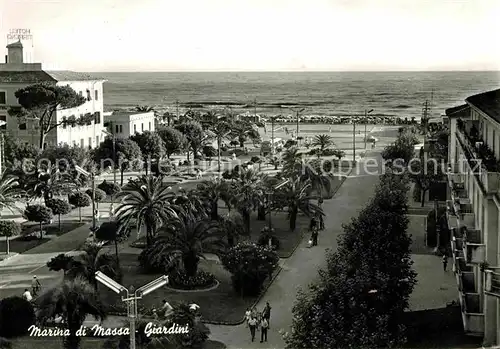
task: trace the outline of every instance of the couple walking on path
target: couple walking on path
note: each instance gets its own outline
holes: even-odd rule
[[[245,316],[247,325],[250,330],[251,337],[251,341],[254,342],[256,332],[259,328],[261,332],[261,338],[260,343],[267,342],[267,335],[269,328],[269,326],[271,307],[268,301],[262,312],[257,312],[255,308],[251,310],[247,309]]]

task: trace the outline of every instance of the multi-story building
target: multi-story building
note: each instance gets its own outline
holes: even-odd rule
[[[153,111],[147,112],[132,112],[120,111],[118,112],[107,112],[104,114],[106,118],[106,125],[108,132],[114,134],[118,138],[128,138],[137,133],[141,133],[145,131],[155,131],[155,117]]]
[[[19,89],[37,83],[47,83],[62,86],[68,85],[87,100],[80,107],[65,109],[57,109],[53,122],[58,125],[65,119],[76,120],[72,125],[60,125],[49,132],[45,138],[44,146],[68,144],[84,147],[94,147],[99,145],[103,138],[103,84],[105,80],[94,77],[88,74],[69,71],[52,71],[42,70],[42,63],[23,63],[23,47],[20,41],[7,46],[8,53],[5,64],[0,64],[0,120],[6,121],[6,126],[1,126],[15,139],[38,146],[41,142],[38,127],[38,120],[29,119],[19,120],[14,116],[10,116],[7,111],[11,107],[19,106],[15,93]]]
[[[500,89],[471,96],[465,100],[466,104],[445,110],[450,122],[450,134],[449,157],[450,169],[448,176],[450,191],[447,214],[448,223],[451,233],[451,244],[454,270],[458,286],[464,329],[467,334],[483,337],[484,346],[500,345],[500,222]]]

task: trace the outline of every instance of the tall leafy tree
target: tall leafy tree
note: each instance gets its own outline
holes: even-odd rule
[[[217,152],[218,172],[221,172],[221,149],[222,143],[224,139],[228,139],[231,132],[231,124],[223,119],[217,119],[209,124],[207,128],[209,132],[209,135],[213,137],[216,141],[217,145]]]
[[[5,171],[0,175],[0,211],[6,209],[14,213],[19,213],[20,209],[15,203],[21,199],[24,192],[19,186],[19,183],[17,177],[11,175]]]
[[[176,125],[176,129],[182,133],[186,138],[188,147],[187,156],[188,162],[190,159],[190,151],[192,151],[195,158],[202,147],[205,137],[205,135],[201,124],[195,121],[187,121],[180,124]]]
[[[142,169],[142,153],[138,144],[130,139],[116,139],[115,143],[116,155],[116,162],[113,161],[113,142],[111,137],[107,137],[93,153],[94,160],[101,168],[114,165],[120,172],[120,183],[123,185],[124,172],[128,170],[138,170]]]
[[[46,135],[52,130],[63,124],[66,120],[56,120],[56,116],[57,110],[75,108],[85,103],[86,99],[76,93],[69,85],[63,86],[59,86],[49,83],[40,83],[27,86],[16,91],[15,95],[21,108],[13,107],[9,109],[9,115],[15,115],[19,120],[19,122],[25,122],[26,118],[33,118],[38,121],[39,143],[40,150],[44,146]]]
[[[148,247],[152,243],[152,239],[158,231],[160,227],[165,225],[172,217],[176,217],[178,206],[169,203],[172,196],[170,188],[164,183],[162,177],[142,176],[133,181],[129,182],[118,195],[121,200],[121,205],[117,208],[116,215],[118,221],[125,225],[129,225],[136,220],[139,231],[143,225],[146,227],[146,239]]]
[[[236,175],[235,179],[232,183],[233,188],[232,189],[233,205],[242,216],[244,224],[247,234],[250,234],[250,218],[251,212],[257,208],[261,202],[264,195],[264,191],[263,180],[266,176],[261,173],[250,169],[241,169]]]
[[[233,127],[232,128],[232,136],[236,138],[238,142],[240,147],[244,147],[247,140],[253,141],[254,143],[260,141],[261,139],[258,129],[255,125],[247,121],[240,120],[232,123]]]
[[[164,128],[160,128],[157,132],[159,136],[160,136],[164,143],[166,156],[169,158],[174,154],[179,153],[185,150],[187,144],[187,140],[185,136],[181,132],[174,128],[170,127],[166,127]]]
[[[59,286],[48,290],[37,298],[38,313],[37,315],[39,322],[42,326],[52,319],[61,314],[64,321],[62,322],[63,326],[69,330],[69,336],[62,337],[64,349],[79,349],[82,336],[77,336],[77,332],[83,324],[88,315],[92,315],[98,319],[104,319],[105,315],[102,305],[94,288],[81,278],[77,278],[73,280],[66,280]]]
[[[6,241],[6,254],[9,255],[10,253],[10,238],[20,235],[21,231],[21,227],[20,226],[17,222],[9,220],[0,220],[0,236],[5,237]]]
[[[206,181],[199,184],[197,188],[197,191],[200,196],[209,203],[210,207],[210,216],[212,220],[217,220],[219,216],[218,211],[218,203],[221,199],[225,201],[229,200],[230,192],[229,194],[230,187],[227,182],[222,179],[214,179]]]
[[[129,138],[133,141],[136,142],[140,149],[144,160],[147,175],[148,169],[150,159],[154,159],[158,161],[164,157],[165,153],[165,148],[164,143],[162,139],[158,133],[149,131],[144,131],[144,132],[133,135]]]

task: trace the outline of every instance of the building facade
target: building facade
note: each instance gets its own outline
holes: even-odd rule
[[[155,119],[154,112],[129,112],[121,111],[111,113],[107,112],[105,115],[106,119],[106,125],[108,132],[114,134],[118,138],[128,138],[133,135],[138,133],[139,134],[145,131],[155,131]]]
[[[67,109],[57,109],[54,124],[60,124],[48,133],[45,138],[44,146],[67,145],[93,148],[99,145],[103,138],[103,84],[105,80],[94,77],[88,74],[69,71],[43,71],[41,63],[23,63],[23,48],[20,41],[7,46],[8,53],[5,64],[0,64],[0,120],[6,121],[6,126],[2,126],[5,131],[14,138],[24,143],[28,143],[38,146],[40,142],[40,136],[38,126],[38,120],[29,119],[21,120],[14,116],[10,116],[7,111],[11,107],[19,106],[15,93],[19,89],[38,83],[47,83],[62,86],[68,85],[87,100],[79,107]],[[66,119],[72,119],[76,121],[73,126],[61,124]],[[92,121],[83,122],[83,119]]]
[[[447,204],[447,220],[451,235],[451,246],[454,270],[458,286],[464,329],[467,334],[483,337],[484,346],[493,346],[500,345],[500,224],[500,89],[472,96],[466,99],[464,105],[445,110],[450,124],[449,151],[449,165],[448,181],[450,195]]]

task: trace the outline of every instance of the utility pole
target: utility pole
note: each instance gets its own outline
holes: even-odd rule
[[[274,128],[275,116],[271,117],[271,124],[272,128],[271,133],[272,133],[271,138],[271,150],[273,157],[275,153],[274,136]]]
[[[424,136],[425,142],[427,139],[427,131],[429,118],[430,112],[430,107],[429,102],[427,99],[424,104],[424,106],[422,110],[422,118],[421,123],[424,129]]]
[[[355,162],[356,158],[356,141],[355,137],[356,131],[356,122],[354,118],[353,119],[353,162]]]
[[[257,100],[258,99],[254,98],[254,122],[257,122],[257,111],[256,113]]]
[[[367,149],[367,114],[368,112],[365,108],[364,123],[364,148]]]
[[[176,117],[178,123],[179,120],[179,103],[177,99],[176,99],[175,103],[176,107]]]

